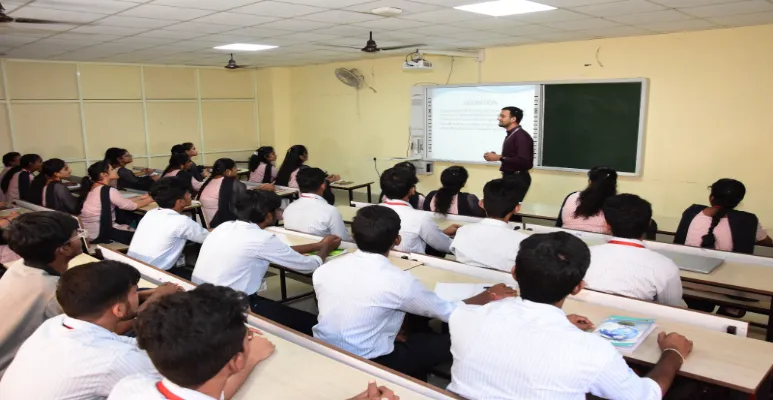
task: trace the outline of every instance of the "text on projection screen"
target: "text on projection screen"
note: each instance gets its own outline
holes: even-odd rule
[[[483,154],[492,151],[501,154],[502,146],[506,133],[504,129],[499,127],[497,119],[501,109],[508,106],[514,106],[523,110],[524,115],[520,125],[532,136],[536,133],[534,116],[535,106],[535,98],[539,89],[539,85],[520,85],[518,86],[492,86],[437,88],[429,88],[428,93],[431,98],[432,158],[438,160],[446,160],[462,162],[484,162]]]

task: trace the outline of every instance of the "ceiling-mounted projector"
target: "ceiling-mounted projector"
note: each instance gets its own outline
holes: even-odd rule
[[[425,59],[423,54],[418,50],[414,52],[406,55],[403,67],[406,70],[433,70],[432,63]]]

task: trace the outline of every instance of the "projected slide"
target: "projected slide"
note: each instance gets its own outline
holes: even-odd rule
[[[519,86],[488,86],[445,88],[428,88],[428,110],[432,142],[432,158],[438,160],[448,160],[462,162],[484,162],[483,154],[491,150],[501,154],[502,144],[505,137],[505,130],[499,127],[497,119],[502,107],[513,106],[520,108],[525,112],[521,124],[525,130],[535,136],[535,98],[539,90],[539,85],[521,85]]]

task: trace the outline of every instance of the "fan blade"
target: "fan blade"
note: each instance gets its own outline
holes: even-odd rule
[[[398,46],[384,47],[379,48],[383,51],[395,50],[406,49],[415,49],[421,47],[426,46],[426,44],[413,44],[409,45]]]
[[[15,18],[13,22],[17,23],[30,24],[58,24],[79,25],[83,25],[80,23],[69,22],[63,21],[59,21],[47,20],[28,18]]]
[[[359,47],[351,46],[336,45],[320,43],[317,43],[318,45],[327,47],[342,48],[359,50],[360,49]]]

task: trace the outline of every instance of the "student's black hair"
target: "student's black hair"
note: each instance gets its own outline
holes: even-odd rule
[[[209,185],[213,178],[224,176],[225,172],[236,167],[236,162],[229,158],[220,158],[215,161],[212,168],[211,174],[200,188],[197,195],[199,199],[201,195],[206,187]]]
[[[68,243],[78,228],[78,221],[71,216],[57,211],[44,211],[22,214],[11,223],[6,232],[9,248],[28,262],[49,264],[55,259],[56,250]]]
[[[4,175],[2,181],[0,181],[0,189],[5,193],[7,193],[10,182],[13,176],[20,171],[24,169],[37,162],[41,162],[42,158],[36,154],[26,154],[21,157],[19,165],[12,168]]]
[[[167,178],[162,178],[155,182],[150,189],[149,194],[153,200],[157,203],[159,207],[169,209],[173,208],[177,201],[185,198],[186,193],[189,193],[189,187],[183,182],[175,177],[165,177]]]
[[[714,232],[716,227],[722,219],[742,201],[746,193],[746,189],[744,184],[738,180],[727,178],[723,178],[711,185],[711,193],[710,197],[711,205],[718,208],[712,219],[708,232],[702,237],[701,248],[714,248],[716,243],[716,238]]]
[[[183,145],[181,144],[176,144],[171,147],[170,152],[172,154],[184,153],[185,151],[185,149]]]
[[[353,236],[359,250],[367,252],[381,254],[385,254],[392,248],[401,228],[401,222],[400,218],[396,212],[390,208],[376,205],[364,207],[359,209],[351,224]]]
[[[464,167],[458,166],[452,166],[445,169],[441,174],[441,182],[442,186],[437,192],[434,198],[435,200],[435,211],[440,214],[446,215],[451,207],[454,198],[461,190],[465,186],[469,176],[467,171]]]
[[[265,221],[269,214],[274,213],[281,207],[281,198],[275,192],[261,191],[248,191],[241,195],[235,200],[234,209],[234,213],[239,221],[261,224]]]
[[[13,163],[15,159],[21,156],[21,154],[17,152],[9,152],[3,155],[3,162],[4,166],[9,167]]]
[[[616,195],[617,191],[617,174],[615,170],[607,167],[593,167],[587,174],[590,182],[587,188],[580,193],[579,198],[579,203],[574,214],[577,218],[583,217],[588,218],[596,215],[600,212],[605,201],[610,197]]]
[[[521,123],[523,116],[523,110],[517,107],[511,106],[508,106],[501,109],[509,111],[510,115],[510,116],[515,118],[517,123]]]
[[[411,162],[407,161],[403,161],[398,163],[394,165],[394,168],[405,168],[409,170],[415,175],[416,175],[417,171],[416,166]]]
[[[79,192],[79,205],[82,206],[93,187],[93,185],[101,179],[101,174],[109,172],[111,165],[109,161],[105,160],[93,163],[87,170],[87,175],[83,177],[80,184],[81,186]]]
[[[304,168],[299,171],[296,177],[297,182],[301,193],[314,193],[324,184],[327,177],[327,173],[319,168]]]
[[[105,159],[110,162],[111,165],[115,168],[121,167],[119,159],[123,157],[129,151],[126,149],[113,147],[106,150],[105,155]]]
[[[520,243],[520,248],[515,260],[515,278],[518,283],[522,299],[545,304],[556,304],[569,295],[572,291],[584,278],[590,263],[590,252],[587,245],[580,239],[566,232],[556,232],[552,233],[532,235]]]
[[[515,209],[522,201],[527,191],[527,187],[521,180],[515,179],[505,179],[499,178],[486,183],[483,190],[483,197],[484,209],[488,217],[493,218],[504,218],[509,214],[515,211]]]
[[[214,377],[237,354],[244,351],[244,340],[247,333],[246,316],[248,309],[248,301],[245,294],[223,286],[216,286],[204,283],[191,291],[175,293],[165,296],[152,304],[138,316],[136,324],[137,340],[138,347],[145,350],[159,373],[180,387],[198,387]]]
[[[94,262],[77,267],[68,269],[60,278],[57,285],[56,296],[57,300],[65,314],[71,318],[98,317],[114,305],[120,303],[128,303],[128,297],[132,288],[137,285],[141,277],[140,273],[133,267],[125,263],[111,260]]]
[[[47,183],[48,180],[53,178],[55,174],[65,168],[67,164],[63,159],[54,158],[45,161],[42,165],[40,173],[32,180],[30,187],[30,199],[34,204],[42,205],[42,192]]]
[[[190,157],[186,153],[182,152],[183,153],[174,153],[170,156],[169,163],[165,170],[162,172],[162,177],[170,172],[175,170],[182,169],[181,167],[185,165],[189,160],[190,162]]]
[[[605,218],[611,229],[614,236],[630,239],[642,239],[650,226],[652,217],[652,208],[650,203],[636,195],[630,194],[620,194],[607,199],[602,208]]]
[[[265,163],[269,166],[266,168],[266,172],[270,177],[271,173],[271,169],[267,169],[271,167],[271,162],[267,160],[269,155],[274,152],[274,148],[270,146],[262,146],[255,151],[250,158],[250,162],[248,166],[250,172],[254,172],[260,165],[260,163]]]
[[[195,147],[194,143],[190,142],[186,142],[181,144],[183,151],[187,152],[188,151]]]
[[[390,199],[402,199],[406,197],[418,182],[416,175],[406,168],[394,167],[384,171],[380,178],[380,186],[385,196]]]
[[[297,169],[305,163],[301,158],[301,157],[308,154],[306,147],[302,145],[294,145],[288,149],[287,153],[277,173],[276,184],[283,186],[288,186],[291,174]]]

